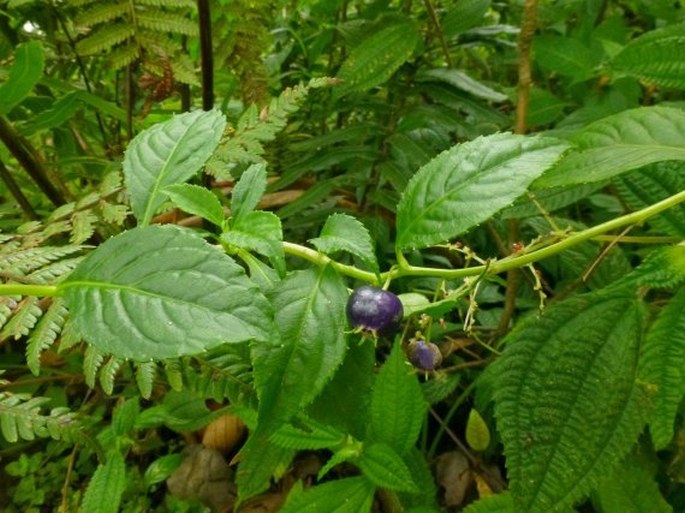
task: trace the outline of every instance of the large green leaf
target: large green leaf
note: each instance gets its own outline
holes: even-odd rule
[[[406,187],[397,210],[397,234],[396,244],[398,249],[422,247],[441,242],[458,235],[489,218],[524,193],[531,182],[537,178],[557,160],[568,145],[556,139],[538,136],[528,137],[505,133],[501,133],[477,139],[454,147],[437,156],[417,172]]]
[[[329,216],[318,238],[310,239],[309,242],[322,252],[328,254],[340,251],[346,251],[358,257],[376,272],[379,270],[372,240],[368,231],[362,223],[349,215],[337,213]]]
[[[364,91],[381,84],[391,77],[394,72],[410,57],[419,40],[419,33],[415,24],[409,20],[402,20],[373,33],[362,41],[352,50],[340,69],[338,77],[344,82],[333,91],[339,96],[352,92]]]
[[[371,402],[371,422],[369,426],[369,436],[371,440],[385,443],[401,455],[406,454],[415,444],[425,416],[428,405],[425,401],[417,377],[412,368],[407,361],[399,343],[394,346],[388,359],[384,364],[379,372],[374,385]]]
[[[685,88],[685,62],[682,57],[682,50],[685,43],[685,23],[680,23],[651,31],[632,41],[619,52],[613,59],[610,64],[614,70],[643,80],[667,87]]]
[[[283,448],[271,442],[264,436],[260,434],[256,434],[249,437],[246,443],[240,451],[240,461],[236,477],[240,501],[245,500],[267,489],[273,476],[287,467],[295,454],[295,450]]]
[[[330,379],[344,358],[346,347],[344,332],[345,326],[345,307],[348,295],[347,290],[339,275],[332,267],[327,266],[320,270],[313,269],[295,272],[277,284],[271,296],[275,312],[275,322],[278,332],[272,336],[270,341],[253,344],[252,351],[255,379],[260,400],[259,411],[259,427],[267,432],[287,420],[312,401]]]
[[[592,77],[595,73],[593,69],[596,60],[592,51],[580,41],[574,38],[555,35],[542,35],[536,37],[533,45],[536,62],[546,69],[569,77],[577,81],[585,80]]]
[[[331,481],[302,492],[301,487],[296,487],[291,491],[285,504],[279,511],[285,513],[370,513],[375,491],[375,486],[362,476]]]
[[[80,511],[82,513],[116,513],[119,509],[119,505],[126,486],[126,471],[125,462],[123,456],[116,452],[109,454],[106,462],[98,466],[91,478],[83,498]]]
[[[565,156],[557,165],[535,182],[535,186],[542,188],[601,181],[633,169],[639,168],[655,162],[667,160],[685,160],[685,111],[679,109],[666,107],[640,107],[609,116],[591,124],[576,134],[572,139],[577,148]]]
[[[651,437],[657,449],[665,449],[673,438],[675,419],[685,391],[685,289],[681,289],[662,310],[648,333],[644,347],[642,379],[655,387],[654,408],[649,424]]]
[[[365,447],[360,458],[354,462],[362,471],[363,475],[377,486],[393,490],[418,493],[419,490],[413,480],[410,470],[396,451],[386,444],[382,443],[375,443]]]
[[[599,479],[619,461],[636,441],[644,425],[647,400],[646,387],[638,383],[638,356],[642,335],[644,310],[632,291],[627,292],[613,294],[597,293],[575,297],[548,308],[540,318],[529,317],[508,337],[506,351],[493,367],[497,424],[504,445],[511,492],[518,513],[554,513],[566,510],[589,493]]]
[[[601,513],[672,513],[673,509],[666,501],[662,495],[657,484],[646,468],[644,463],[635,457],[628,457],[607,476],[602,480],[593,495],[594,501],[599,505]]]
[[[35,40],[26,43],[22,43],[17,46],[15,50],[15,57],[14,62],[10,70],[9,77],[0,87],[0,115],[7,114],[29,94],[42,75],[44,66],[44,57],[42,45],[39,41]]]
[[[147,225],[166,198],[163,190],[168,186],[184,182],[194,175],[206,161],[218,145],[226,124],[225,117],[217,110],[211,111],[196,111],[178,115],[167,121],[155,125],[136,136],[129,145],[124,158],[123,169],[133,212],[140,224]]]
[[[257,206],[266,189],[267,183],[267,178],[266,167],[262,162],[251,166],[243,173],[240,179],[233,189],[231,204],[231,216],[235,219],[239,219],[251,213]]]
[[[286,271],[284,250],[282,242],[283,236],[280,218],[271,212],[263,211],[252,211],[233,220],[230,230],[221,235],[222,240],[235,247],[255,251],[268,257],[280,276],[284,276]]]
[[[77,329],[89,343],[101,350],[119,357],[142,361],[198,353],[225,342],[236,342],[252,339],[265,340],[270,332],[271,321],[270,306],[262,294],[232,259],[191,232],[174,226],[149,226],[131,230],[106,241],[82,261],[68,278],[59,284],[59,291],[63,293]]]

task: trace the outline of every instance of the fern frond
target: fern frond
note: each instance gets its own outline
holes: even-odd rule
[[[99,376],[101,386],[107,395],[111,395],[113,392],[115,378],[121,366],[124,362],[121,359],[111,356],[101,369]]]
[[[84,355],[83,369],[86,383],[90,388],[95,388],[95,384],[98,371],[104,360],[105,355],[93,346],[92,345],[88,345]]]
[[[138,13],[136,19],[140,27],[146,28],[155,31],[164,33],[169,32],[193,37],[198,35],[198,28],[197,24],[185,17],[175,13],[156,10],[155,11]]]
[[[8,254],[0,258],[0,270],[6,273],[18,275],[25,275],[49,264],[56,261],[85,249],[81,246],[45,246],[43,247],[35,247]]]
[[[27,275],[26,278],[37,284],[49,284],[54,282],[70,273],[84,257],[82,256],[61,260],[48,265]]]
[[[95,231],[95,224],[99,219],[89,210],[84,210],[75,213],[71,220],[72,226],[72,233],[70,239],[70,244],[81,244],[91,237]]]
[[[68,317],[63,327],[59,343],[59,347],[58,352],[62,353],[81,342],[82,338],[76,329],[72,321]]]
[[[151,397],[154,381],[157,371],[157,364],[154,362],[136,362],[136,382],[142,397],[145,399],[149,399]]]
[[[8,442],[15,442],[20,439],[33,440],[37,437],[51,437],[55,439],[61,439],[70,440],[74,438],[78,427],[74,414],[66,408],[55,408],[47,415],[41,414],[41,406],[51,401],[48,397],[32,397],[28,394],[12,394],[5,392],[0,394],[0,431]]]
[[[165,374],[167,381],[173,390],[177,391],[181,391],[183,388],[183,373],[181,368],[181,364],[179,360],[168,360],[164,362],[164,366]]]
[[[96,25],[110,21],[123,16],[129,12],[130,6],[126,0],[114,3],[106,2],[99,2],[93,7],[88,10],[82,11],[74,18],[74,23],[79,26],[92,27]]]
[[[8,320],[11,316],[13,311],[13,307],[16,306],[16,301],[21,298],[17,296],[11,297],[6,296],[2,296],[0,299],[0,327],[3,327]]]
[[[79,54],[84,55],[94,55],[102,52],[109,51],[117,45],[131,38],[135,35],[135,30],[133,26],[125,23],[117,23],[115,24],[109,24],[93,32],[85,38],[77,42],[76,47]]]
[[[35,376],[39,374],[41,364],[40,359],[41,353],[50,347],[54,343],[62,329],[68,312],[64,302],[63,298],[57,297],[52,302],[38,323],[28,339],[26,350],[26,356],[28,367]]]
[[[171,63],[174,78],[177,82],[197,86],[199,87],[201,84],[199,80],[193,64],[189,57],[185,54],[181,54]]]
[[[195,0],[137,0],[137,4],[156,7],[167,7],[180,8],[193,9],[197,6]]]
[[[116,49],[110,54],[109,58],[112,65],[113,69],[120,69],[134,62],[141,57],[140,47],[133,45],[126,45]]]
[[[35,297],[28,297],[20,302],[14,314],[11,318],[5,325],[0,335],[0,340],[11,338],[17,339],[28,334],[32,330],[43,313],[42,309],[38,306],[39,298]]]
[[[126,205],[114,204],[104,201],[100,205],[100,209],[101,215],[104,221],[121,227],[129,214],[129,210]]]
[[[210,351],[202,358],[195,359],[200,363],[200,373],[187,373],[190,388],[198,392],[205,397],[212,397],[218,402],[222,402],[227,398],[233,403],[238,403],[253,394],[250,354],[248,344],[227,344]]]

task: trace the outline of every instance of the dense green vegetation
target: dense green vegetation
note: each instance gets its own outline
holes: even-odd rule
[[[665,513],[685,510],[685,287],[685,5],[672,0],[0,0],[0,510],[8,512],[298,512]],[[379,301],[385,313],[366,313]]]

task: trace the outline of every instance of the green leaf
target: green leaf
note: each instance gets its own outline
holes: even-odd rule
[[[593,68],[596,61],[594,53],[576,38],[553,35],[541,35],[535,37],[533,48],[536,62],[546,69],[572,78],[578,81],[585,80],[595,75]]]
[[[81,513],[117,513],[119,510],[119,505],[126,486],[126,471],[124,458],[120,453],[113,452],[108,454],[107,463],[98,465],[87,487],[80,509]]]
[[[379,372],[374,385],[371,402],[371,418],[369,438],[374,441],[384,442],[401,455],[405,454],[415,445],[427,408],[418,380],[411,367],[407,362],[404,354],[399,343],[395,343],[389,357]]]
[[[412,475],[400,456],[388,445],[381,443],[375,443],[364,448],[361,457],[354,463],[361,469],[364,476],[377,486],[393,490],[417,493],[419,489],[413,481]]]
[[[458,0],[455,6],[448,11],[441,22],[442,29],[447,37],[453,37],[485,22],[485,16],[491,4],[491,0]]]
[[[477,410],[471,409],[467,422],[466,431],[466,441],[473,450],[481,452],[486,450],[490,443],[490,433],[487,425]]]
[[[304,491],[299,487],[294,487],[288,497],[285,504],[278,512],[282,513],[370,513],[376,487],[363,477],[352,477],[327,482]]]
[[[184,454],[176,453],[159,457],[148,466],[143,476],[144,486],[148,488],[153,485],[164,481],[182,464],[185,459]]]
[[[403,456],[403,460],[409,469],[412,480],[418,487],[418,493],[399,493],[398,495],[403,506],[409,511],[437,512],[441,510],[437,507],[437,488],[433,474],[427,463],[422,451],[417,448],[412,448],[408,453]]]
[[[345,326],[345,308],[348,295],[347,290],[339,275],[332,267],[327,266],[320,270],[310,270],[294,272],[276,286],[271,296],[275,314],[275,325],[279,331],[268,341],[252,344],[255,381],[260,399],[259,412],[260,427],[267,432],[292,418],[297,411],[307,405],[318,395],[343,360],[347,348],[344,334]]]
[[[337,97],[353,92],[365,91],[381,84],[390,78],[400,66],[410,58],[420,38],[416,24],[407,19],[373,32],[361,42],[355,46],[341,67],[337,77],[344,82],[333,91]]]
[[[681,289],[660,312],[658,317],[648,332],[643,350],[641,376],[643,380],[656,390],[653,399],[654,408],[651,415],[649,425],[651,437],[657,450],[665,449],[673,439],[675,419],[685,391],[685,289]]]
[[[166,187],[163,191],[177,207],[190,214],[199,216],[207,220],[216,225],[221,227],[224,221],[224,211],[218,198],[211,192],[205,188],[196,185],[186,184],[177,184]]]
[[[685,160],[685,112],[678,108],[658,107],[642,107],[621,112],[594,122],[577,133],[571,140],[576,146],[575,150],[569,153],[554,167],[535,182],[534,187],[543,188],[601,181],[633,169],[639,168],[656,162],[668,160]]]
[[[151,398],[153,386],[157,371],[157,364],[154,362],[138,362],[136,365],[136,371],[135,376],[137,385],[141,395],[145,399],[149,399]]]
[[[280,477],[286,470],[296,451],[283,448],[266,440],[261,434],[256,433],[250,436],[240,452],[240,461],[237,472],[236,481],[240,502],[260,493],[269,487],[272,477]]]
[[[14,56],[14,62],[10,70],[8,79],[0,87],[0,115],[4,115],[8,113],[26,97],[40,79],[43,73],[44,63],[44,55],[42,45],[40,41],[35,40],[17,45]]]
[[[491,88],[469,76],[467,73],[456,69],[438,68],[425,71],[416,76],[416,80],[421,82],[443,82],[479,98],[495,102],[504,102],[508,100],[508,96]]]
[[[462,513],[514,513],[514,503],[510,492],[505,491],[501,493],[484,497],[469,505]]]
[[[634,210],[639,210],[671,196],[685,189],[685,161],[667,161],[653,164],[641,169],[630,172],[614,178],[613,183],[619,196],[627,206]],[[679,204],[649,219],[648,223],[660,232],[669,235],[685,238],[685,205]]]
[[[636,269],[614,285],[617,288],[624,286],[644,286],[652,288],[672,288],[681,284],[685,279],[685,245],[679,243],[679,245],[663,247],[656,250],[649,254],[645,260]]]
[[[62,298],[55,298],[32,332],[28,340],[26,350],[26,357],[28,366],[32,373],[37,376],[40,372],[40,357],[43,351],[44,351],[53,345],[65,322],[68,313]]]
[[[601,509],[601,513],[672,513],[673,509],[666,501],[662,495],[657,484],[649,473],[644,467],[644,464],[635,457],[626,459],[622,464],[616,466],[611,474],[602,480],[593,495]]]
[[[49,109],[39,111],[26,125],[22,126],[20,130],[23,135],[31,135],[41,130],[45,130],[61,126],[76,113],[80,106],[78,97],[75,91],[58,98]]]
[[[351,344],[343,362],[330,381],[308,409],[309,415],[319,421],[330,425],[358,439],[365,438],[370,416],[370,397],[374,377],[375,353],[373,344]]]
[[[646,390],[638,381],[638,358],[645,312],[632,291],[613,294],[594,293],[575,297],[547,308],[542,317],[528,317],[506,338],[506,350],[493,366],[497,425],[504,445],[511,492],[517,511],[532,513],[552,513],[564,511],[588,494],[598,480],[622,458],[636,441],[644,425],[647,400]]]
[[[524,193],[529,184],[553,164],[567,147],[565,143],[552,138],[537,136],[529,137],[503,133],[480,138],[454,147],[440,154],[419,170],[410,181],[402,196],[397,213],[397,236],[396,245],[398,249],[429,246],[456,236],[484,221]]]
[[[298,419],[297,426],[289,424],[283,426],[270,436],[269,440],[280,447],[297,450],[315,450],[327,448],[333,448],[342,444],[345,439],[345,434],[330,426],[316,422],[311,419]]]
[[[234,220],[229,231],[222,234],[221,238],[229,244],[238,248],[255,251],[269,258],[273,266],[280,276],[284,276],[286,271],[284,250],[282,242],[283,236],[280,218],[271,212],[261,211],[252,211]]]
[[[613,59],[610,64],[614,70],[661,86],[685,89],[685,63],[682,58],[682,49],[685,42],[685,23],[671,25],[648,32],[632,41],[621,50]]]
[[[175,116],[171,119],[153,126],[137,135],[130,143],[124,157],[123,167],[127,189],[129,193],[133,212],[141,225],[147,225],[166,197],[163,191],[168,186],[184,182],[197,172],[217,147],[226,125],[225,117],[217,110],[211,111],[195,111]]]
[[[198,353],[227,342],[239,342],[250,339],[266,340],[271,327],[270,308],[265,298],[232,259],[190,231],[167,225],[136,228],[112,238],[101,245],[81,262],[70,276],[58,285],[58,289],[64,296],[76,327],[86,341],[100,350],[118,357],[141,361]]]
[[[329,254],[339,251],[346,251],[358,257],[376,272],[379,270],[372,240],[368,231],[362,223],[349,215],[337,213],[329,216],[321,231],[320,236],[309,241],[321,252]]]
[[[217,418],[226,413],[226,409],[210,411],[205,404],[205,397],[186,389],[181,392],[171,391],[166,394],[162,403],[149,408],[135,416],[135,428],[140,429],[163,426],[180,433],[194,431],[204,427]]]
[[[240,219],[250,213],[256,208],[266,189],[267,181],[267,174],[265,164],[259,163],[251,166],[244,172],[232,192],[231,205],[231,217],[235,219]]]

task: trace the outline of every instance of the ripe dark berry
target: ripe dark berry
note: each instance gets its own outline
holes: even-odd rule
[[[362,286],[352,293],[347,304],[347,315],[350,322],[353,326],[381,332],[387,332],[397,328],[403,316],[403,309],[402,304],[396,295],[388,291],[371,286]]]
[[[414,366],[422,370],[433,370],[441,364],[442,360],[442,355],[438,346],[433,343],[426,343],[424,340],[420,339],[411,343],[410,343],[407,350],[409,359]]]

